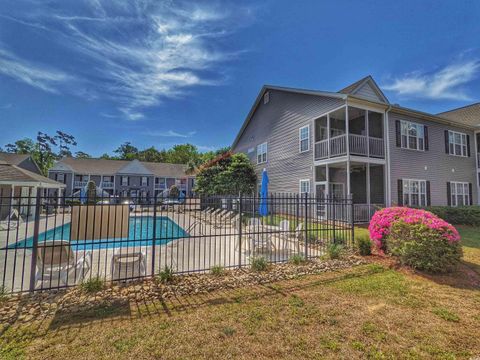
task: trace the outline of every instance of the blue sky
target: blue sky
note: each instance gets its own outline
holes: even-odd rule
[[[99,156],[128,140],[140,148],[151,146],[167,148],[177,143],[191,142],[204,150],[230,145],[263,83],[321,90],[336,91],[370,73],[385,91],[391,102],[434,113],[480,101],[480,1],[291,1],[287,0],[251,1],[219,1],[87,0],[83,1],[3,0],[0,14],[0,145],[25,137],[34,137],[37,131],[52,133],[58,129],[73,134],[79,143],[77,149]]]

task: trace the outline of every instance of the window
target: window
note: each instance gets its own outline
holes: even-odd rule
[[[65,174],[63,173],[58,173],[57,176],[57,181],[63,183],[64,183],[65,179]]]
[[[124,186],[128,186],[128,182],[129,182],[128,176],[122,176],[121,179],[121,185]]]
[[[267,144],[266,142],[257,146],[257,164],[259,164],[267,162]]]
[[[450,183],[451,195],[451,205],[455,207],[458,206],[465,206],[470,205],[469,183],[459,182],[452,182]]]
[[[142,176],[141,179],[141,186],[148,186],[148,178],[146,176]]]
[[[462,156],[466,157],[468,156],[467,145],[467,135],[465,134],[452,131],[448,131],[449,154],[458,156]]]
[[[425,180],[403,179],[403,206],[409,206],[416,207],[427,206],[427,199],[426,182]]]
[[[305,180],[300,180],[300,187],[299,185],[300,193],[302,194],[306,193],[310,193],[310,180],[308,179],[303,179]]]
[[[156,187],[159,189],[165,189],[167,188],[166,179],[167,178],[156,178]]]
[[[270,100],[270,92],[266,92],[264,95],[263,99],[264,103],[264,104],[268,104]]]
[[[424,126],[419,124],[414,123],[405,121],[401,121],[401,147],[403,148],[415,150],[421,150],[421,151],[425,150],[425,141]]]
[[[308,125],[299,129],[299,148],[301,153],[309,151],[310,149],[309,129],[310,129]]]

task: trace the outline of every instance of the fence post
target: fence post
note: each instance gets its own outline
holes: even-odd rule
[[[332,212],[333,230],[333,243],[336,244],[337,244],[336,233],[336,199],[333,195],[331,198],[332,206],[333,211]]]
[[[36,268],[38,252],[38,243],[40,224],[39,225],[40,220],[40,216],[41,206],[40,201],[41,197],[40,194],[41,192],[39,188],[37,188],[35,207],[34,228],[33,240],[32,249],[32,254],[30,274],[30,278],[29,291],[34,293],[35,287],[35,282]],[[48,221],[48,218],[45,220]]]
[[[308,193],[304,192],[305,198],[305,211],[304,215],[305,231],[304,250],[305,256],[305,260],[308,260]]]
[[[355,239],[354,234],[355,236],[354,229],[355,221],[354,212],[355,210],[352,197],[350,194],[348,202],[349,201],[350,201],[351,209],[351,243],[352,247],[355,246]]]
[[[152,247],[152,257],[151,264],[152,262],[151,269],[151,276],[154,277],[155,275],[155,264],[156,250],[155,252],[156,244],[156,223],[157,207],[156,198],[154,195],[153,206],[153,220]]]
[[[238,267],[241,268],[242,264],[242,207],[242,193],[240,193],[239,196],[239,202],[238,209],[239,213],[238,230],[238,241],[239,247],[238,245],[239,253],[239,258]]]

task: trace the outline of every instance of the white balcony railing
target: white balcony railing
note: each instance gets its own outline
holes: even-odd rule
[[[89,181],[85,181],[81,180],[83,181],[74,181],[74,187],[77,188],[82,188],[86,186],[88,182]]]
[[[110,181],[102,181],[101,184],[101,188],[106,189],[110,189],[114,187],[114,182]]]
[[[385,158],[384,140],[381,138],[367,137],[362,135],[350,134],[349,137],[349,148],[350,154],[360,156],[367,156]],[[315,158],[316,160],[345,155],[347,154],[346,143],[346,136],[345,134],[320,141],[315,143]]]

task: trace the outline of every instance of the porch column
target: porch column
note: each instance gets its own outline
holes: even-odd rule
[[[345,110],[346,114],[345,115],[345,122],[346,122],[345,126],[346,132],[346,142],[347,162],[347,196],[351,196],[350,171],[350,161],[349,140],[349,120],[348,111],[349,107],[348,106],[348,102],[347,102]]]
[[[330,194],[329,193],[329,184],[330,180],[329,171],[329,165],[327,162],[326,167],[326,192],[327,198]]]
[[[330,157],[330,114],[327,114],[327,155],[329,159]]]
[[[369,213],[370,214],[371,196],[370,197],[371,192],[370,185],[370,163],[367,163],[366,166],[366,189],[367,201],[367,205]]]

